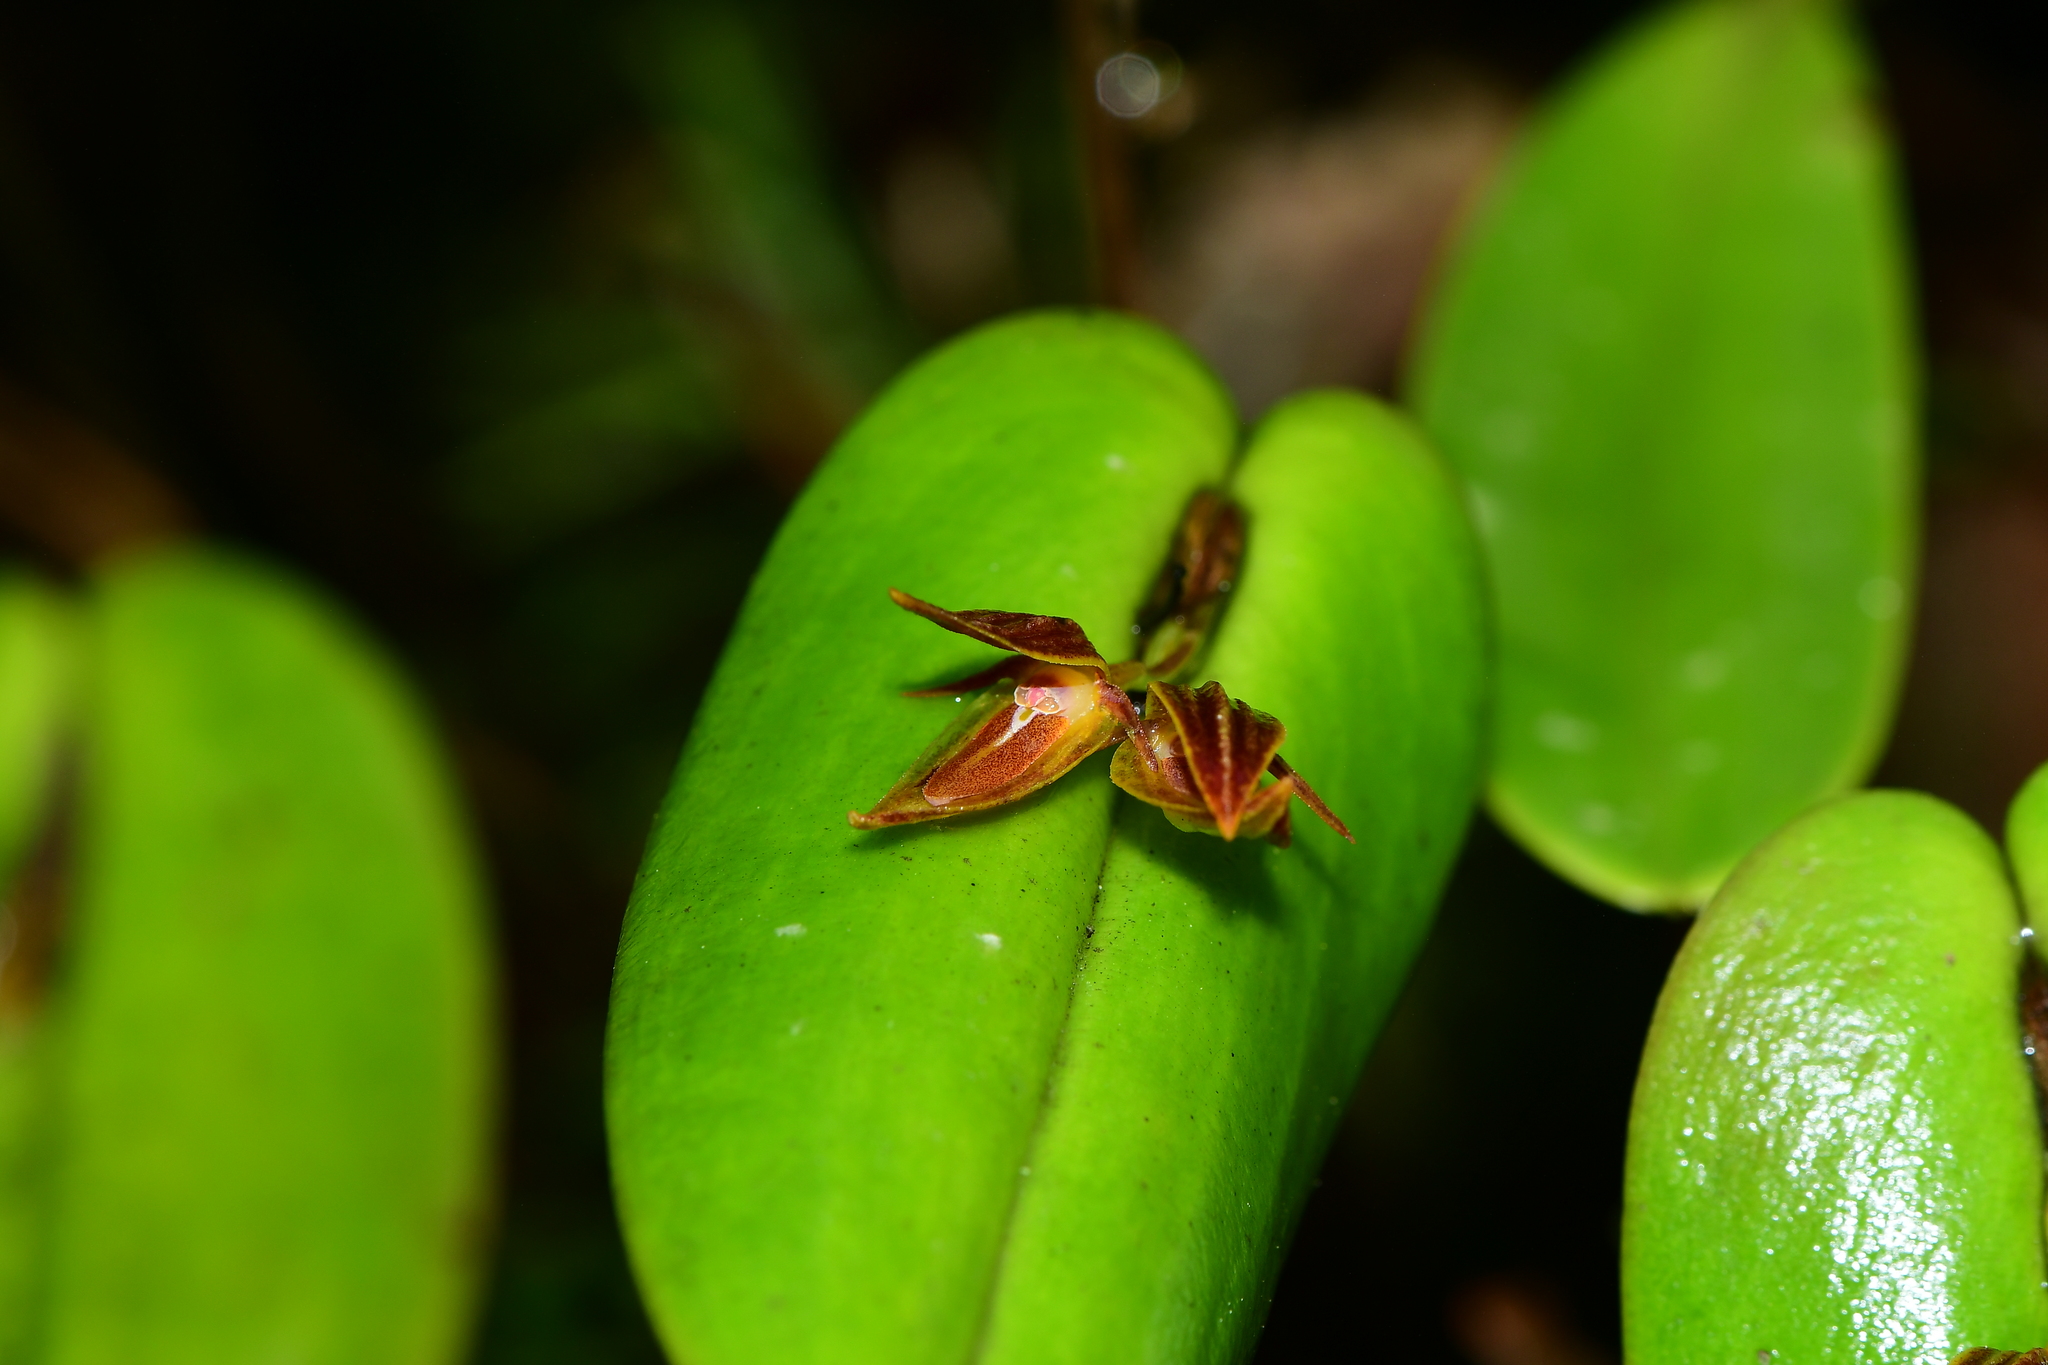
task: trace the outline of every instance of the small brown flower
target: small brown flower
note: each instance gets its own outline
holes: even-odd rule
[[[1220,684],[1212,681],[1194,689],[1162,681],[1150,684],[1148,708],[1135,741],[1118,752],[1112,763],[1111,779],[1126,792],[1161,809],[1178,829],[1218,834],[1225,839],[1266,836],[1283,848],[1292,840],[1288,812],[1291,799],[1297,795],[1336,832],[1354,843],[1350,831],[1277,753],[1287,730],[1276,718],[1229,698]],[[1276,779],[1268,785],[1259,785],[1268,772]]]

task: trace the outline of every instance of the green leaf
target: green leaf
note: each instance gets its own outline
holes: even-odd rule
[[[951,704],[892,695],[989,660],[888,604],[891,585],[946,605],[1070,615],[1113,655],[1195,488],[1221,483],[1233,431],[1226,400],[1193,359],[1152,328],[1110,315],[1037,315],[994,325],[933,354],[887,392],[822,469],[771,551],[699,718],[648,852],[619,951],[608,1058],[608,1109],[621,1211],[645,1297],[672,1356],[699,1365],[827,1359],[913,1365],[981,1359],[1231,1359],[1252,1340],[1283,1237],[1367,1039],[1414,947],[1474,786],[1480,635],[1476,569],[1449,484],[1399,422],[1359,399],[1320,397],[1276,417],[1243,474],[1254,539],[1212,672],[1294,724],[1302,770],[1361,832],[1353,849],[1304,817],[1287,852],[1175,833],[1150,806],[1114,806],[1102,756],[1020,805],[943,824],[855,835],[842,814],[876,799],[941,728]],[[1102,1250],[1069,1257],[1077,1219]]]
[[[647,353],[619,361],[595,376],[557,385],[518,385],[522,406],[450,454],[441,481],[455,510],[483,546],[498,554],[522,552],[615,517],[730,456],[731,432],[708,373],[708,362],[664,320],[661,337],[644,342]],[[538,309],[534,327],[558,352],[591,345],[566,323],[570,308]],[[593,309],[585,330],[626,340],[639,319]]]
[[[0,880],[13,880],[48,813],[56,749],[71,706],[76,660],[75,625],[69,605],[56,592],[23,572],[0,573]]]
[[[2014,1013],[2019,920],[1996,848],[1966,816],[1925,795],[1883,791],[1847,798],[1803,816],[1751,855],[1703,913],[1670,972],[1645,1051],[1630,1130],[1623,1237],[1625,1354],[1634,1365],[1825,1360],[1861,1365],[1947,1359],[1968,1346],[2028,1347],[2048,1340],[2048,1296],[2043,1293],[2041,1136]]]
[[[1364,397],[1334,392],[1297,397],[1268,415],[1232,484],[1251,527],[1241,584],[1201,674],[1289,724],[1285,754],[1357,834],[1354,848],[1296,807],[1292,849],[1180,834],[1152,807],[1123,802],[1044,1110],[1021,1177],[980,1361],[1040,1365],[1102,1361],[1225,1362],[1249,1358],[1293,1222],[1369,1046],[1423,939],[1477,789],[1486,646],[1478,557],[1451,479],[1406,421]]]
[[[42,1271],[46,1256],[46,1201],[51,1133],[47,1087],[51,1041],[44,1001],[45,939],[52,926],[41,920],[54,908],[23,892],[22,880],[32,845],[50,818],[58,744],[70,708],[75,660],[74,623],[65,600],[24,573],[10,572],[0,579],[0,885],[8,889],[0,910],[0,1365],[22,1365],[31,1360]]]
[[[608,1045],[607,1105],[615,1178],[627,1240],[654,1323],[674,1357],[698,1363],[825,1359],[915,1365],[966,1358],[1039,1104],[1109,835],[1112,792],[1102,757],[1017,808],[944,826],[875,835],[849,829],[845,813],[878,799],[945,724],[956,703],[897,694],[986,664],[994,653],[896,609],[890,586],[952,607],[1033,611],[1076,618],[1101,643],[1124,636],[1191,493],[1223,478],[1235,426],[1227,399],[1187,351],[1155,329],[1111,315],[1043,314],[980,329],[930,355],[885,392],[820,469],[772,546],[708,692],[647,852],[618,951]]]
[[[1576,81],[1538,123],[1454,260],[1428,322],[1413,390],[1427,427],[1465,478],[1492,569],[1502,637],[1491,804],[1500,820],[1551,866],[1598,894],[1632,907],[1685,907],[1705,899],[1746,849],[1815,800],[1861,781],[1885,734],[1901,667],[1914,548],[1914,379],[1899,237],[1885,146],[1864,105],[1864,71],[1836,7],[1804,0],[1703,0],[1668,10],[1622,40]]]
[[[275,1360],[416,1365],[456,1360],[465,1341],[485,1228],[492,1073],[488,968],[476,874],[432,741],[390,666],[334,612],[279,575],[226,556],[181,549],[118,561],[94,585],[89,633],[92,665],[73,910],[58,1015],[64,1045],[45,1359],[57,1365]]]

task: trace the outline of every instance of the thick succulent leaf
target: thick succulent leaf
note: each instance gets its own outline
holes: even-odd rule
[[[313,1365],[443,1365],[461,1358],[485,1241],[492,1059],[488,966],[477,877],[433,744],[403,687],[369,644],[291,581],[245,562],[194,549],[124,559],[104,570],[94,588],[75,888],[55,1017],[63,1035],[59,1157],[45,1327],[47,1360],[74,1365],[290,1360]]]
[[[1111,315],[1039,314],[974,331],[926,358],[893,385],[844,438],[795,507],[760,572],[701,710],[650,843],[617,956],[607,1058],[607,1112],[622,1220],[646,1304],[673,1358],[701,1365],[818,1361],[956,1365],[970,1356],[1041,1099],[1109,837],[1112,790],[1094,763],[1021,804],[954,822],[871,833],[848,829],[844,811],[887,787],[959,703],[901,698],[897,687],[978,664],[962,641],[902,616],[882,591],[910,583],[942,602],[982,602],[1068,617],[1105,636],[1127,631],[1194,489],[1221,480],[1235,429],[1227,399],[1185,348],[1152,327]]]
[[[1112,1361],[1229,1362],[1249,1357],[1290,1229],[1367,1049],[1422,940],[1477,790],[1486,647],[1478,559],[1452,482],[1405,421],[1363,397],[1318,393],[1281,405],[1262,426],[1231,489],[1248,510],[1248,540],[1241,582],[1203,668],[1289,722],[1289,747],[1356,827],[1356,848],[1314,821],[1297,821],[1293,848],[1183,836],[1150,806],[1123,802],[1042,1115],[1022,1169],[978,1362],[1035,1365]]]
[[[1945,1360],[1969,1346],[2023,1347],[2048,1341],[2048,1293],[2043,1292],[2041,1136],[2014,1010],[2019,920],[1996,849],[1964,815],[1925,795],[1877,791],[1827,805],[1798,819],[1752,854],[1704,911],[1670,972],[1646,1046],[1630,1127],[1623,1237],[1625,1356],[1636,1365],[1706,1365],[1765,1358],[1875,1365]]]
[[[7,889],[0,911],[0,1365],[27,1365],[31,1361],[45,1259],[51,1130],[47,1084],[52,1043],[45,1009],[48,937],[54,928],[54,906],[23,884],[32,845],[50,818],[58,743],[69,712],[75,668],[74,627],[70,610],[62,598],[23,573],[0,576],[0,885]]]
[[[1546,862],[1594,892],[1631,907],[1678,907],[1700,903],[1748,848],[1816,799],[1858,782],[1887,729],[1902,660],[1914,542],[1914,383],[1896,211],[1883,141],[1865,106],[1864,71],[1838,5],[1809,0],[1695,0],[1659,14],[1595,62],[1539,121],[1454,259],[1428,319],[1412,389],[1425,424],[1466,479],[1492,571],[1502,638],[1491,802],[1497,816]]]

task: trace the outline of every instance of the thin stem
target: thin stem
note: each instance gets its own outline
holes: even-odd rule
[[[1108,59],[1129,45],[1135,28],[1135,4],[1130,0],[1063,0],[1064,37],[1076,124],[1084,165],[1095,301],[1112,308],[1133,309],[1138,301],[1141,262],[1132,185],[1128,131],[1099,104],[1096,87],[1097,74]]]

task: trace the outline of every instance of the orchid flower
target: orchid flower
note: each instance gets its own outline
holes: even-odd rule
[[[891,588],[895,604],[949,630],[1009,651],[998,663],[949,685],[910,692],[911,697],[977,692],[968,709],[868,812],[849,812],[850,823],[863,830],[937,819],[1007,804],[1048,786],[1099,750],[1119,745],[1110,774],[1120,789],[1161,808],[1174,826],[1189,831],[1268,838],[1284,848],[1292,836],[1287,811],[1296,795],[1347,841],[1351,833],[1277,752],[1287,732],[1279,721],[1227,696],[1218,682],[1191,689],[1168,680],[1193,662],[1230,588],[1244,544],[1243,514],[1233,502],[1204,491],[1189,505],[1170,559],[1141,615],[1141,659],[1110,666],[1077,623],[1069,618],[990,610],[950,611]],[[1142,717],[1125,688],[1147,687],[1150,699]]]

